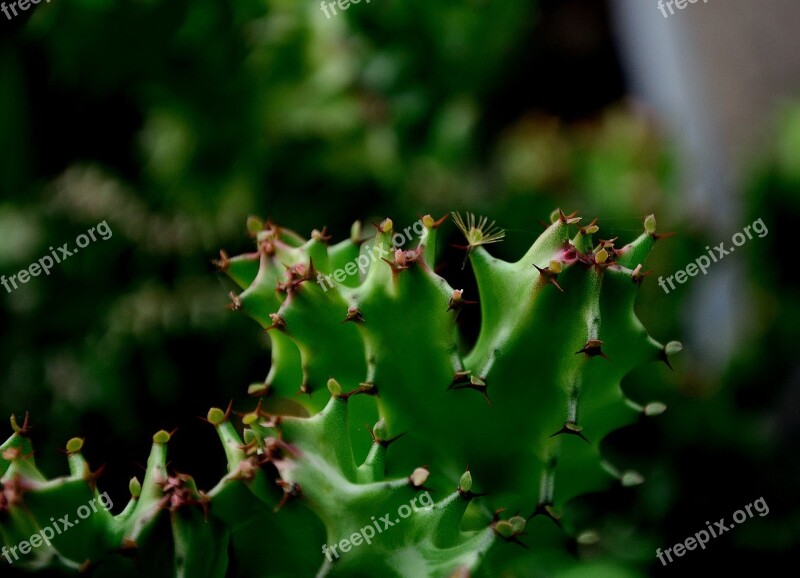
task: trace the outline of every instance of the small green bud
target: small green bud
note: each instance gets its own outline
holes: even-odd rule
[[[559,221],[560,219],[560,209],[556,209],[551,213],[550,217],[550,221],[551,223],[555,223]]]
[[[660,402],[651,402],[645,406],[643,411],[645,415],[650,416],[656,416],[662,414],[666,411],[667,407],[664,403]]]
[[[514,535],[514,529],[511,523],[505,520],[501,520],[494,525],[495,532],[499,535],[503,537],[508,538]]]
[[[258,420],[259,416],[257,412],[250,412],[252,413],[245,414],[242,419],[243,424],[246,425],[250,425],[254,423]]]
[[[551,260],[548,267],[549,271],[555,274],[559,274],[561,273],[563,269],[562,262],[557,260]]]
[[[257,437],[255,433],[252,429],[245,429],[243,433],[244,433],[244,444],[249,445],[257,441]]]
[[[253,383],[248,388],[248,395],[253,396],[259,396],[268,394],[269,390],[269,386],[264,383]]]
[[[409,479],[411,484],[415,487],[421,487],[427,480],[430,474],[428,470],[424,468],[420,467],[415,469],[412,473]]]
[[[561,512],[555,509],[550,505],[545,505],[544,509],[549,516],[554,519],[557,520],[561,518],[562,514]]]
[[[362,230],[362,226],[360,221],[355,221],[351,227],[350,234],[350,238],[353,243],[359,243],[361,239]]]
[[[629,487],[639,485],[645,481],[643,476],[638,472],[631,470],[624,473],[621,478],[621,482],[624,487]]]
[[[380,225],[380,230],[385,233],[388,233],[392,231],[393,226],[393,222],[390,218],[386,218]]]
[[[142,487],[140,482],[137,477],[132,477],[129,483],[129,489],[131,494],[133,498],[138,498],[141,494]]]
[[[653,235],[656,231],[656,221],[655,216],[652,214],[646,217],[644,222],[644,226],[646,233]]]
[[[380,419],[375,425],[373,429],[373,434],[375,438],[380,441],[385,441],[388,437],[388,433],[385,421],[384,419]]]
[[[587,227],[586,226],[585,233],[588,235],[594,234],[598,232],[600,227],[596,225],[592,225]]]
[[[592,530],[587,530],[578,535],[576,539],[577,542],[582,545],[592,545],[598,543],[600,540],[600,535],[596,531]]]
[[[435,221],[431,215],[430,214],[426,214],[426,215],[422,217],[422,222],[425,227],[429,229],[433,227],[435,223]]]
[[[665,347],[665,352],[667,356],[671,356],[676,354],[682,351],[683,347],[681,343],[677,341],[670,341]]]
[[[207,419],[213,426],[218,426],[226,420],[225,412],[219,408],[211,408],[207,415]]]
[[[471,474],[468,469],[461,477],[459,484],[459,489],[463,492],[470,492],[472,487],[473,482]]]
[[[523,532],[525,528],[526,524],[525,518],[518,516],[512,516],[508,521],[511,525],[515,534],[519,534]]]
[[[66,448],[68,453],[72,454],[80,452],[82,449],[84,441],[79,438],[71,438],[67,443]]]
[[[609,256],[609,255],[605,248],[603,248],[596,254],[595,259],[596,262],[601,264],[606,262]]]
[[[263,220],[255,216],[249,216],[246,223],[247,229],[250,234],[255,235],[264,228],[264,224]]]
[[[153,437],[153,442],[156,444],[160,444],[162,445],[167,443],[170,441],[171,437],[169,433],[163,430],[157,432]]]
[[[327,386],[329,391],[333,397],[338,397],[342,396],[343,391],[341,386],[337,380],[330,378],[327,383]]]

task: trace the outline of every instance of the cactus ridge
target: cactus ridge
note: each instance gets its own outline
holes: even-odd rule
[[[93,569],[95,575],[204,576],[355,576],[438,577],[499,574],[501,568],[522,577],[570,523],[560,515],[571,498],[605,488],[615,478],[626,486],[643,481],[638,473],[613,467],[602,455],[601,442],[610,432],[664,409],[658,401],[642,407],[625,398],[619,383],[631,370],[680,350],[678,342],[663,345],[650,337],[632,310],[646,257],[660,236],[650,215],[639,238],[617,249],[615,240],[594,240],[600,226],[557,210],[547,228],[516,263],[491,257],[486,246],[503,240],[504,232],[486,219],[453,214],[478,286],[478,295],[466,295],[436,273],[436,237],[445,219],[421,218],[424,227],[418,243],[410,249],[395,246],[392,220],[377,223],[375,236],[365,241],[358,223],[347,240],[332,245],[326,230],[314,231],[308,240],[285,228],[253,218],[246,223],[257,250],[231,258],[223,251],[217,264],[241,289],[231,294],[231,308],[248,315],[270,333],[272,362],[266,379],[247,390],[258,399],[256,407],[241,416],[242,429],[233,425],[231,409],[211,408],[206,419],[216,429],[227,459],[227,474],[207,493],[197,488],[191,476],[168,469],[169,432],[156,432],[143,480],[132,479],[130,503],[117,515],[102,509],[14,563],[27,568]],[[47,481],[36,467],[26,421],[21,425],[12,417],[13,434],[0,448],[0,539],[9,549],[52,523],[51,519],[98,499],[97,476],[82,457],[83,439],[66,444],[70,475]],[[475,345],[465,348],[456,320],[466,306],[480,306],[481,325]],[[363,540],[366,527],[377,528],[369,544],[354,545]],[[424,497],[432,497],[430,507],[407,509]],[[333,556],[324,549],[337,544],[340,551]],[[506,549],[517,546],[511,563]]]

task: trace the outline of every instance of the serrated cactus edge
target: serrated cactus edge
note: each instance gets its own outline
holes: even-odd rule
[[[223,251],[217,264],[241,290],[231,293],[231,307],[255,319],[271,335],[272,361],[266,381],[249,387],[255,408],[237,418],[232,412],[213,407],[205,418],[217,431],[227,459],[227,473],[213,489],[200,491],[190,476],[168,470],[169,432],[156,432],[143,480],[131,479],[129,504],[117,515],[103,510],[12,563],[19,568],[91,571],[93,576],[204,577],[246,576],[391,577],[532,576],[538,557],[570,524],[559,516],[569,499],[607,487],[614,478],[627,485],[642,482],[640,474],[615,468],[601,456],[600,442],[612,431],[664,409],[658,401],[642,407],[625,398],[619,383],[628,372],[651,361],[665,361],[681,347],[676,341],[663,345],[649,335],[632,310],[646,257],[659,238],[654,217],[646,218],[641,236],[617,249],[614,240],[594,240],[600,227],[557,210],[547,228],[516,263],[493,258],[486,247],[503,239],[503,231],[482,218],[453,216],[467,243],[463,247],[476,278],[478,294],[469,296],[435,273],[436,236],[446,220],[423,216],[424,231],[414,249],[394,248],[392,220],[377,223],[375,236],[366,241],[357,223],[348,239],[333,245],[323,228],[307,240],[285,228],[253,218],[246,224],[256,246],[253,252],[229,258]],[[0,540],[9,550],[61,516],[98,497],[97,476],[81,456],[83,439],[67,443],[70,475],[47,481],[36,467],[26,421],[21,425],[12,417],[13,434],[0,448]],[[455,319],[466,306],[480,307],[481,325],[476,344],[465,352]],[[315,279],[346,267],[367,251],[388,255],[328,288]],[[422,493],[434,498],[433,507],[410,510],[390,528],[376,523]],[[328,549],[352,538],[371,524],[381,531],[360,547]]]

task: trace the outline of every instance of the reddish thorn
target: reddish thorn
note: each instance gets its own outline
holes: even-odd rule
[[[228,255],[225,250],[220,250],[220,258],[212,260],[212,264],[216,267],[218,271],[225,271],[229,268],[230,260]]]

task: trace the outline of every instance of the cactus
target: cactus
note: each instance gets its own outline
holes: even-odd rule
[[[66,448],[71,475],[48,481],[36,468],[27,417],[21,426],[12,416],[13,435],[0,448],[0,534],[6,563],[32,570],[47,567],[94,572],[95,576],[366,576],[374,577],[531,576],[570,523],[560,515],[571,498],[605,488],[614,477],[627,486],[643,481],[638,473],[616,469],[601,456],[600,443],[610,432],[665,408],[657,402],[641,407],[624,397],[619,382],[631,370],[649,361],[665,361],[681,347],[676,341],[663,346],[648,335],[632,310],[637,288],[646,275],[641,266],[659,236],[653,216],[646,218],[643,233],[634,242],[616,249],[614,240],[592,241],[600,229],[595,221],[582,226],[580,217],[555,211],[551,223],[519,261],[511,263],[492,257],[485,246],[501,241],[505,233],[483,218],[453,216],[467,243],[462,247],[477,279],[478,296],[454,288],[434,271],[437,232],[445,219],[422,218],[414,227],[421,239],[411,248],[402,248],[389,218],[376,226],[377,234],[366,242],[357,223],[348,240],[332,245],[324,228],[306,240],[291,231],[251,217],[247,225],[256,246],[255,252],[230,258],[223,251],[217,264],[242,290],[231,293],[231,308],[246,313],[271,333],[272,363],[266,381],[250,386],[249,393],[259,399],[235,427],[232,409],[211,408],[206,419],[217,431],[227,459],[227,473],[212,490],[201,491],[189,475],[169,470],[167,458],[168,431],[156,432],[143,480],[131,479],[129,504],[115,516],[106,507],[94,472],[82,457],[83,439],[70,440]],[[482,324],[475,344],[466,352],[456,321],[461,309],[479,304]],[[40,545],[23,552],[18,545],[38,532]]]

